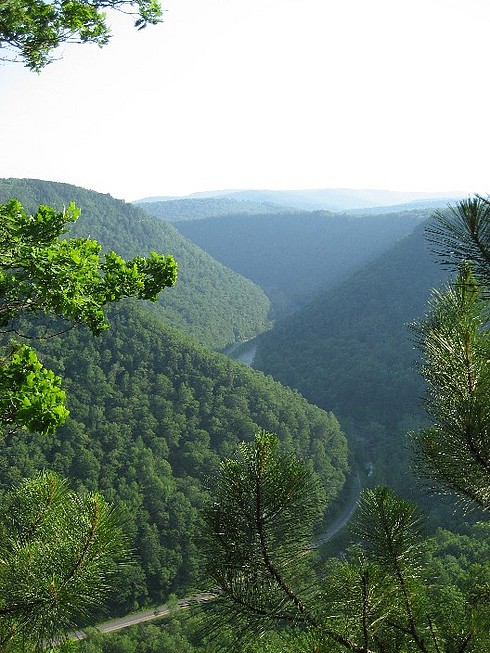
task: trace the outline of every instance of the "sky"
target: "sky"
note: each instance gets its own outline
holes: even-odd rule
[[[58,59],[38,75],[14,63],[0,65],[0,177],[27,177],[75,184],[129,201],[149,196],[180,196],[204,190],[245,189],[369,188],[414,191],[490,193],[490,104],[488,35],[490,30],[490,2],[484,0],[163,0],[164,23],[137,32],[127,16],[114,16],[112,43],[104,48],[84,45],[65,45]]]

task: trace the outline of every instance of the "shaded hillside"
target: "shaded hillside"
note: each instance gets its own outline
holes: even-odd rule
[[[261,337],[254,365],[284,383],[296,388],[314,403],[335,413],[347,434],[355,444],[363,464],[374,463],[373,481],[385,482],[407,489],[407,431],[417,425],[423,418],[419,400],[424,388],[414,366],[415,354],[407,324],[425,313],[430,287],[440,285],[444,272],[431,258],[424,240],[424,225],[420,225],[413,233],[377,260],[356,273],[348,280],[329,291]]]
[[[183,220],[194,220],[219,216],[268,214],[273,213],[286,212],[297,213],[298,209],[287,210],[284,206],[267,202],[254,202],[250,200],[240,200],[229,197],[215,197],[211,198],[191,198],[171,199],[164,201],[151,201],[145,199],[134,203],[153,216],[172,222]]]
[[[46,365],[63,374],[71,414],[66,424],[51,436],[16,436],[3,442],[0,460],[0,486],[4,487],[39,468],[49,468],[68,478],[74,488],[99,489],[123,511],[126,530],[135,548],[134,564],[123,570],[123,579],[114,599],[114,609],[122,613],[152,601],[162,602],[170,592],[189,591],[199,569],[198,543],[193,538],[199,530],[198,510],[206,496],[205,483],[216,471],[221,457],[233,454],[239,441],[252,439],[256,431],[263,428],[273,431],[288,445],[310,461],[323,483],[326,501],[331,502],[341,489],[347,469],[347,446],[335,417],[311,405],[297,393],[283,387],[273,379],[193,343],[190,338],[168,327],[145,311],[142,305],[129,302],[109,311],[110,328],[95,340],[81,326],[60,336],[35,341]]]
[[[174,223],[180,232],[222,263],[258,284],[268,295],[277,314],[289,313],[309,301],[316,294],[333,285],[392,246],[394,242],[411,232],[428,213],[421,211],[414,211],[391,215],[357,218],[333,215],[326,212],[303,212],[295,214],[258,215],[209,218],[195,221],[185,221]]]
[[[219,263],[184,237],[169,224],[148,215],[135,206],[105,195],[66,184],[32,180],[0,179],[0,202],[4,203],[12,197],[16,197],[31,211],[42,203],[61,209],[72,200],[83,211],[80,218],[70,233],[74,235],[89,236],[98,240],[108,249],[113,249],[125,257],[147,254],[151,250],[174,255],[179,265],[177,287],[164,291],[158,304],[147,307],[167,320],[169,324],[183,330],[192,335],[201,343],[220,349],[232,342],[248,339],[267,328],[269,324],[267,318],[269,303],[262,290],[248,280]]]

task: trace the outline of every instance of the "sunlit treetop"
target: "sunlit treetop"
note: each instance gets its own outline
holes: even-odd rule
[[[107,22],[106,10],[113,9],[133,16],[135,28],[141,29],[150,24],[155,24],[161,21],[162,11],[160,4],[155,0],[50,0],[5,0],[0,3],[0,60],[23,62],[29,69],[38,72],[56,58],[55,53],[56,48],[64,43],[94,43],[100,46],[106,45],[112,36]]]

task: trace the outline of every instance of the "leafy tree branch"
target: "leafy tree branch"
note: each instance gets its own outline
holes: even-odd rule
[[[94,43],[101,47],[107,44],[111,36],[106,14],[106,10],[115,10],[132,15],[135,19],[134,25],[138,30],[162,20],[162,10],[160,4],[155,0],[54,0],[50,2],[43,0],[5,0],[0,7],[0,59],[11,61],[22,61],[29,69],[38,72],[56,58],[56,50],[62,43]]]

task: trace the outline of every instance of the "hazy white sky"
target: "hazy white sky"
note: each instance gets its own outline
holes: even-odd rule
[[[427,191],[490,192],[490,49],[490,2],[486,0],[163,0],[165,23],[136,32],[127,17],[116,17],[111,45],[103,49],[90,46],[65,46],[62,58],[37,75],[16,64],[0,65],[0,177],[32,177],[76,184],[128,200],[151,195],[181,195],[203,190],[230,188],[368,188]]]

